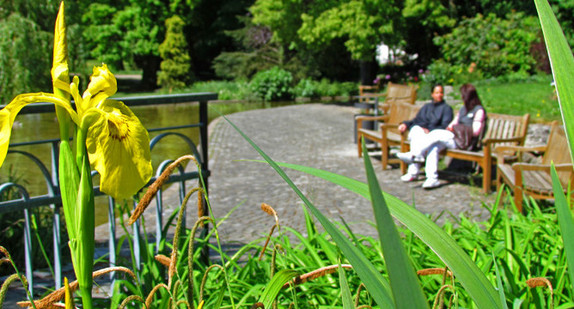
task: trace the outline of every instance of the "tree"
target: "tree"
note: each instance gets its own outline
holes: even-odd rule
[[[125,66],[136,66],[142,70],[142,85],[146,88],[155,88],[157,84],[157,72],[160,67],[159,45],[165,40],[165,20],[176,12],[181,12],[185,17],[189,15],[195,4],[194,0],[174,0],[168,1],[146,0],[130,0],[126,3],[110,4],[93,3],[84,14],[83,22],[89,23],[91,30],[86,32],[86,36],[90,43],[92,55],[99,61],[107,60],[117,68],[121,68]]]
[[[188,45],[183,33],[184,21],[176,15],[166,20],[167,31],[165,40],[159,47],[159,51],[160,55],[163,60],[160,65],[161,69],[158,75],[158,84],[164,88],[169,88],[170,93],[172,89],[182,88],[186,86],[188,81],[191,80],[191,60],[188,51]]]
[[[440,56],[440,47],[433,44],[433,37],[449,33],[456,23],[455,16],[451,17],[454,13],[451,14],[448,7],[442,4],[441,0],[406,0],[402,15],[404,19],[404,27],[403,32],[405,53],[418,56],[417,61],[421,67],[425,67],[430,64],[432,60]]]
[[[247,16],[249,7],[255,0],[237,0],[233,1],[221,0],[202,0],[197,2],[188,18],[184,33],[186,34],[187,41],[190,45],[190,54],[193,55],[192,60],[192,64],[196,78],[206,80],[215,78],[215,74],[213,65],[215,57],[224,52],[233,52],[239,50],[235,41],[230,39],[227,32],[239,29],[244,26],[240,18]]]
[[[351,0],[341,1],[267,0],[257,0],[250,10],[253,15],[253,23],[266,26],[273,32],[272,41],[280,45],[282,56],[282,65],[286,65],[292,59],[297,59],[303,66],[312,68],[311,72],[337,66],[339,62],[351,63],[353,59],[373,64],[377,45],[383,42],[393,45],[397,43],[399,37],[395,30],[399,22],[400,0],[377,0],[367,1]],[[327,59],[331,60],[327,65],[317,65],[318,61],[325,64]],[[334,53],[326,53],[327,50],[338,52]],[[341,54],[341,50],[349,54]],[[347,73],[347,77],[355,75]],[[334,72],[337,76],[342,74]]]
[[[17,13],[13,13],[6,18],[0,20],[0,60],[0,104],[7,104],[17,95],[25,92],[50,91],[51,87],[50,79],[50,71],[52,58],[50,53],[53,39],[53,34],[41,30],[37,24]]]
[[[390,46],[397,45],[400,37],[396,30],[400,21],[397,17],[401,9],[399,1],[366,1],[350,0],[341,2],[325,10],[314,16],[304,13],[302,17],[302,27],[296,32],[304,42],[317,46],[327,43],[336,38],[345,38],[345,46],[355,60],[372,60],[375,55],[377,45],[384,43]]]

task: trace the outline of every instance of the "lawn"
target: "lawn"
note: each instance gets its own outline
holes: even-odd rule
[[[531,114],[531,122],[548,122],[560,119],[560,112],[553,86],[551,84],[553,78],[549,75],[534,76],[526,80],[520,80],[510,81],[502,79],[477,81],[473,83],[476,87],[483,104],[489,113],[497,113],[515,115]],[[430,95],[429,86],[424,84],[419,84],[418,100],[430,100]],[[456,99],[460,99],[459,86],[454,86],[455,92],[453,95]]]
[[[560,108],[552,85],[551,87],[551,76],[546,77],[548,78],[529,81],[501,83],[488,83],[490,82],[477,83],[477,88],[485,106],[489,112],[498,113],[519,115],[530,113],[532,122],[546,122],[560,119]]]

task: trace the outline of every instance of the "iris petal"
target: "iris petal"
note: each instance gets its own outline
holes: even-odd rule
[[[108,100],[101,104],[99,108],[89,110],[96,112],[100,115],[89,127],[86,142],[90,161],[100,175],[100,187],[101,191],[117,199],[130,198],[140,190],[151,178],[152,172],[148,132],[138,119],[124,103],[118,101]]]
[[[100,93],[105,93],[108,97],[114,95],[117,90],[117,81],[115,77],[109,70],[106,64],[104,64],[100,67],[95,66],[87,88],[83,95],[83,100],[90,100],[94,96]]]
[[[60,9],[56,21],[54,36],[54,42],[53,65],[51,72],[54,87],[65,91],[69,93],[69,80],[68,57],[66,34],[66,27],[64,17],[64,2],[62,1],[60,5]]]
[[[22,94],[17,96],[4,108],[0,112],[0,167],[1,167],[5,159],[8,150],[12,127],[15,120],[15,118],[22,108],[31,103],[46,102],[54,103],[56,105],[65,108],[74,122],[78,123],[78,118],[76,113],[66,101],[51,94],[43,93],[30,93],[28,94]]]

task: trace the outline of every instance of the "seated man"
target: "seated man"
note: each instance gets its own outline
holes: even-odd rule
[[[413,153],[422,153],[421,151],[417,151],[418,147],[424,146],[424,140],[428,138],[428,134],[433,130],[438,129],[445,129],[453,119],[453,111],[451,107],[444,102],[443,97],[444,97],[443,86],[439,84],[434,86],[432,92],[432,102],[425,104],[417,114],[415,118],[411,120],[405,121],[398,126],[399,131],[403,132],[408,129],[410,130],[408,136],[411,148],[410,152],[398,154],[399,159],[409,163],[407,173],[400,178],[403,182],[409,182],[417,179],[421,165],[425,160],[423,156],[405,158],[404,156]],[[438,178],[437,166],[430,164],[425,165],[426,180],[422,186],[424,189],[434,188],[440,185]],[[438,155],[433,152],[427,155],[436,155],[438,160]],[[434,160],[428,160],[434,162]]]

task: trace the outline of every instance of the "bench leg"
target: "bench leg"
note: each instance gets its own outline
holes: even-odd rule
[[[359,132],[357,135],[357,143],[358,153],[358,157],[361,158],[362,156],[362,136]]]
[[[381,146],[381,157],[382,169],[386,171],[389,159],[389,152],[390,148],[388,143],[385,138],[380,144]]]
[[[517,186],[516,186],[514,190],[514,198],[515,204],[519,212],[522,213],[523,209],[522,205],[523,201],[523,193],[521,188]]]
[[[487,162],[483,165],[483,192],[486,194],[490,193],[492,181],[491,179],[492,177],[492,165]]]
[[[389,159],[388,150],[389,150],[388,147],[385,147],[381,146],[381,157],[382,169],[385,170],[387,169],[387,167]]]

